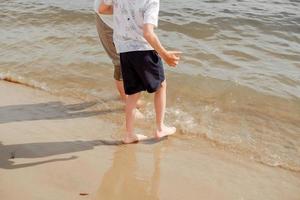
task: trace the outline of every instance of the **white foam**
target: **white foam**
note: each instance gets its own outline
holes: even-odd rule
[[[3,80],[7,81],[12,82],[26,86],[32,87],[35,88],[46,91],[50,92],[50,90],[46,83],[40,82],[33,80],[28,80],[25,78],[16,74],[9,72],[1,72],[0,75],[0,80]]]

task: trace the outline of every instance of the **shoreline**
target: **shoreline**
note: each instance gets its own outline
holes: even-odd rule
[[[160,141],[152,141],[131,145],[119,145],[117,136],[122,130],[122,124],[110,121],[105,116],[120,110],[98,110],[93,102],[84,102],[70,98],[54,96],[43,91],[4,81],[0,81],[0,90],[2,95],[0,103],[0,195],[4,200],[23,199],[141,199],[294,199],[300,199],[300,173],[286,170],[276,167],[271,167],[255,162],[236,154],[215,148],[208,142],[201,139],[196,140],[179,135]]]

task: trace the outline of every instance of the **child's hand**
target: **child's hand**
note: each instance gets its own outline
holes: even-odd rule
[[[176,66],[178,63],[180,59],[180,56],[182,52],[178,51],[167,51],[164,56],[161,57],[164,59],[164,60],[169,66],[176,67]]]

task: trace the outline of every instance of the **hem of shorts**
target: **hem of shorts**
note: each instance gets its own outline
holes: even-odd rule
[[[123,79],[122,78],[118,78],[114,76],[114,78],[113,76],[114,80],[119,81],[123,81]]]
[[[114,72],[113,76],[115,80],[119,81],[123,81],[122,75],[120,71],[120,74],[119,74],[114,71]],[[121,67],[120,65],[114,65],[114,69],[118,68],[122,68]]]
[[[147,90],[145,89],[138,89],[133,91],[127,92],[125,90],[125,94],[128,95],[133,95],[140,92],[145,91]]]
[[[162,85],[162,83],[166,80],[165,79],[161,80],[157,86],[154,88],[156,89],[150,90],[147,89],[148,94],[149,93],[153,93],[157,91]]]

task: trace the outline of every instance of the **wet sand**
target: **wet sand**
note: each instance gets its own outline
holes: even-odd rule
[[[106,114],[121,113],[120,109],[114,109],[98,110],[95,102],[81,102],[77,100],[63,97],[57,97],[39,90],[16,84],[0,81],[0,193],[1,199],[9,200],[22,199],[30,200],[77,199],[123,199],[127,200],[144,199],[247,199],[275,199],[300,200],[300,173],[261,164],[208,142],[205,138],[195,138],[184,135],[178,135],[159,141],[151,139],[135,145],[120,145],[118,136],[122,130],[123,124],[109,120]]]

